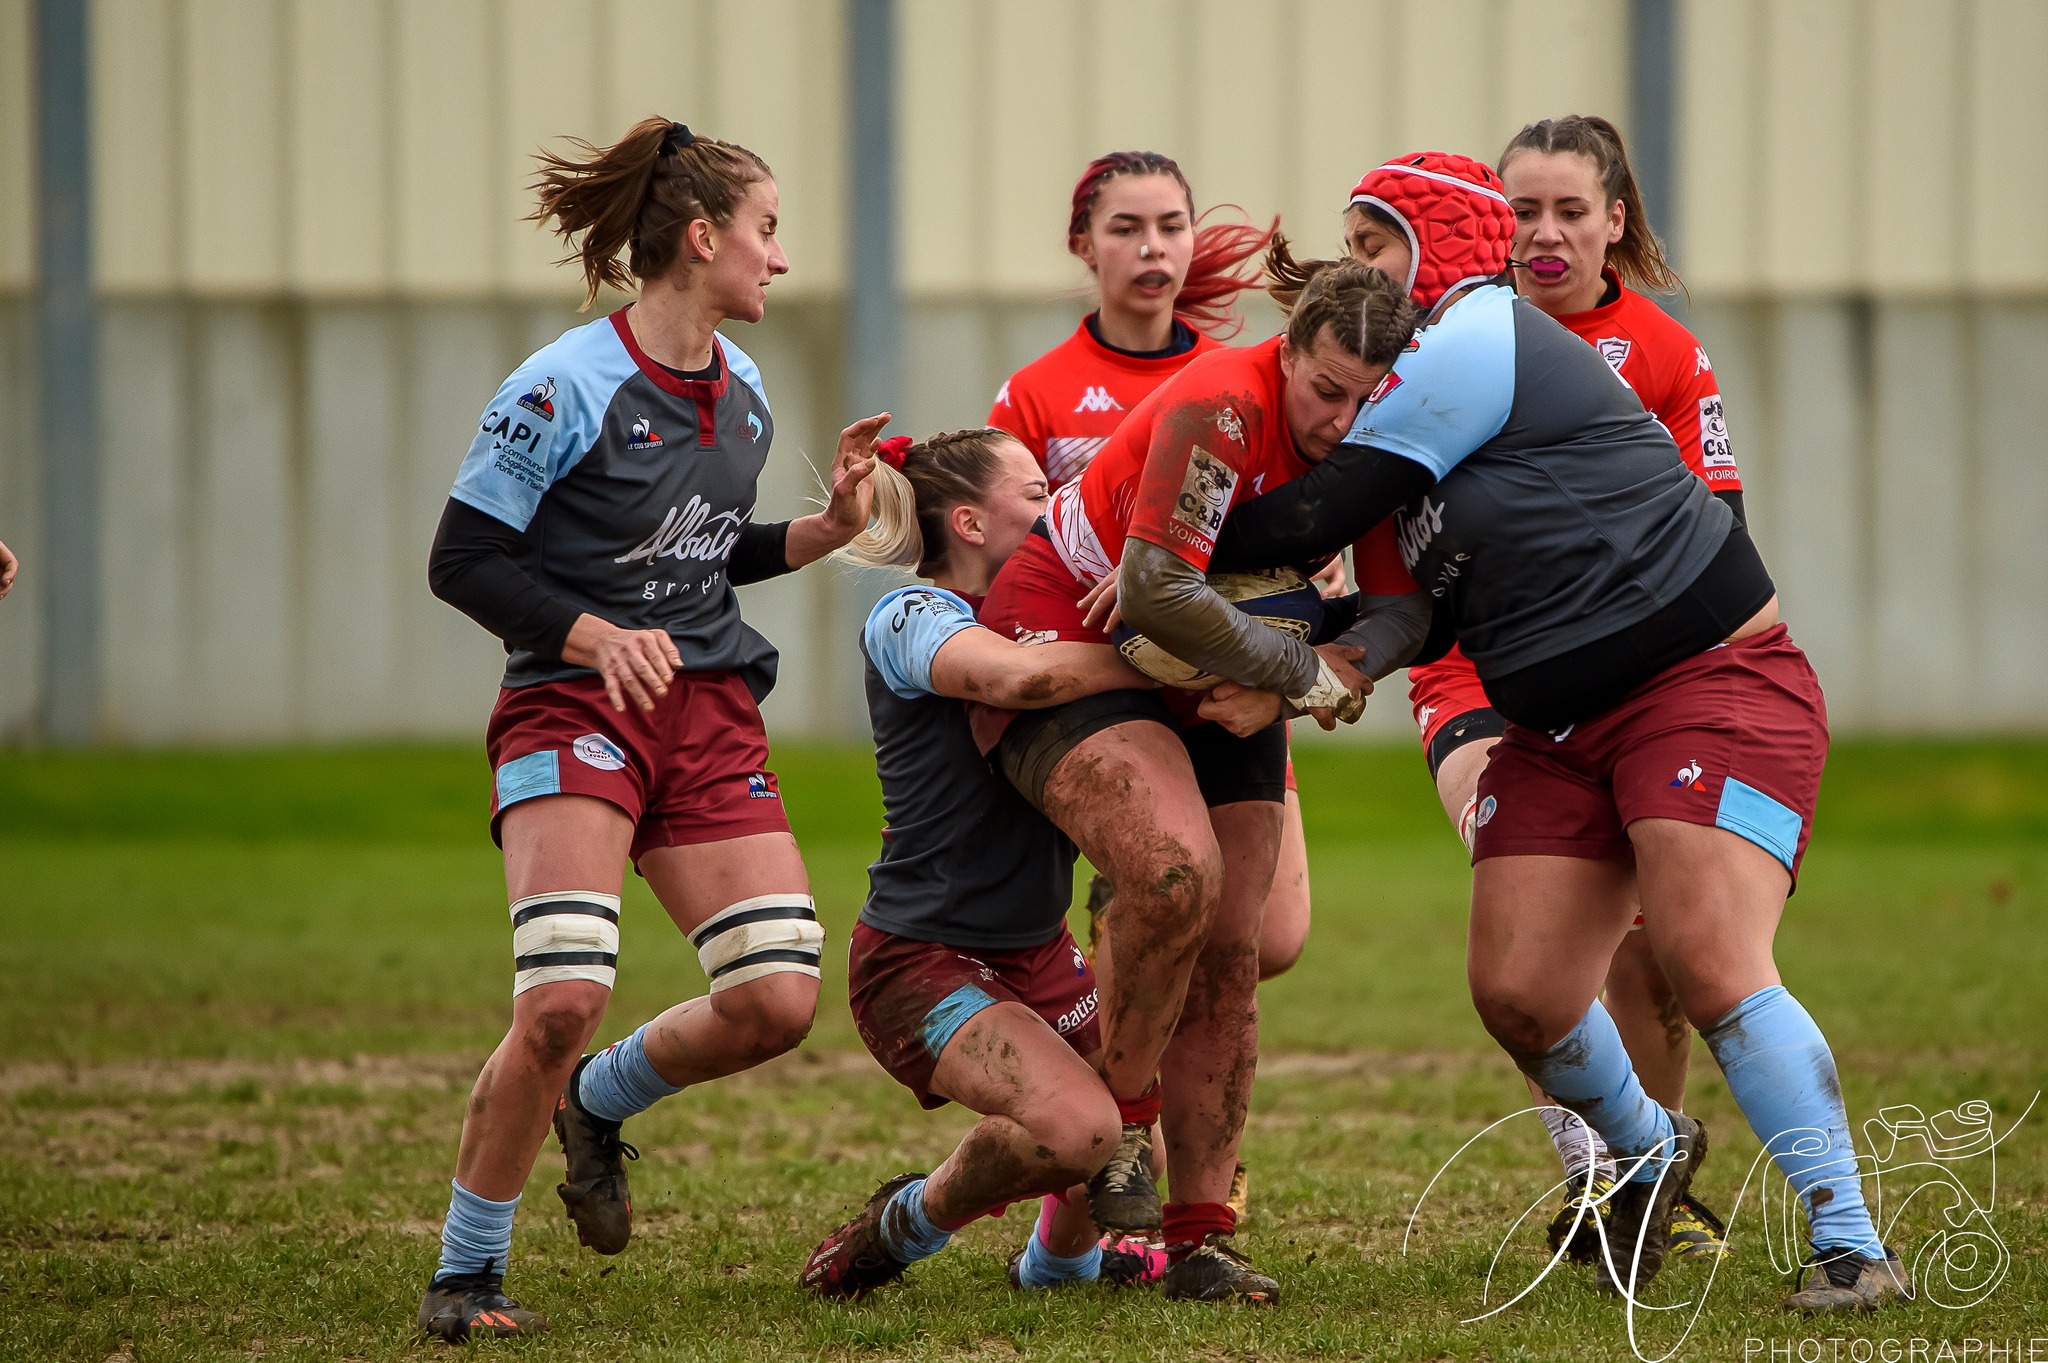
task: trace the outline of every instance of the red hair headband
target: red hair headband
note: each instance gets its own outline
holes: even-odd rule
[[[903,469],[908,452],[914,443],[913,438],[907,435],[898,435],[882,440],[876,444],[877,453],[880,460],[901,473]]]

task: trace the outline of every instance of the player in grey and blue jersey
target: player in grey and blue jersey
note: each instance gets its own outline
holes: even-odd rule
[[[435,591],[505,641],[509,657],[486,740],[495,775],[492,832],[504,849],[516,959],[512,1026],[479,1077],[464,1126],[439,1267],[420,1308],[420,1327],[444,1339],[531,1333],[547,1326],[502,1291],[513,1213],[551,1119],[568,1163],[560,1194],[584,1244],[606,1255],[624,1250],[632,1229],[620,1123],[682,1087],[746,1069],[797,1045],[813,1022],[823,935],[771,771],[758,703],[775,681],[775,649],[742,620],[734,585],[791,571],[843,545],[867,524],[876,416],[843,432],[825,512],[772,526],[753,521],[757,485],[775,430],[758,367],[715,329],[726,320],[759,321],[770,281],[790,268],[777,241],[777,186],[758,156],[652,118],[603,151],[583,144],[584,160],[543,155],[538,216],[578,246],[588,290],[638,287],[637,301],[544,347],[509,377],[482,417],[436,535],[430,577]],[[579,1057],[600,1023],[616,972],[621,883],[628,858],[696,948],[711,985],[595,1057]]]

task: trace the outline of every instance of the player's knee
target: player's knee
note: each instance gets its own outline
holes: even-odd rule
[[[712,994],[711,1005],[723,1024],[731,1046],[755,1063],[794,1049],[806,1038],[815,1020],[817,984],[801,975],[783,974],[760,978],[745,985]]]
[[[523,1012],[516,1025],[522,1045],[535,1068],[546,1071],[564,1067],[579,1057],[588,1039],[594,1032],[603,1014],[604,999],[597,991],[561,990]]]
[[[1142,916],[1153,930],[1170,936],[1192,939],[1205,934],[1219,897],[1223,878],[1220,853],[1213,844],[1203,848],[1183,839],[1164,837],[1143,852],[1126,871],[1114,877],[1119,887],[1119,911]]]
[[[1531,990],[1522,989],[1510,981],[1472,979],[1472,1000],[1485,1029],[1510,1055],[1519,1059],[1541,1055],[1568,1034],[1578,1019],[1557,1017],[1552,1001]]]
[[[1121,1118],[1113,1098],[1099,1086],[1091,1086],[1094,1091],[1077,1091],[1048,1106],[1032,1124],[1032,1133],[1039,1143],[1038,1154],[1050,1164],[1046,1177],[1054,1181],[1072,1183],[1086,1181],[1106,1163],[1115,1150],[1121,1135]]]
[[[1263,935],[1258,948],[1258,977],[1261,981],[1269,980],[1287,972],[1300,960],[1305,944],[1305,934],[1270,934]]]

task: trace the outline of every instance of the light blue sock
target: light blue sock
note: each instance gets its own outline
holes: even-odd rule
[[[1623,1173],[1628,1173],[1635,1162],[1674,1136],[1669,1114],[1643,1090],[1613,1021],[1597,999],[1577,1026],[1559,1043],[1532,1059],[1521,1062],[1524,1072],[1564,1107],[1576,1113],[1595,1130],[1614,1153]],[[1661,1159],[1650,1159],[1634,1170],[1634,1181],[1653,1181],[1665,1167]]]
[[[451,1180],[452,1196],[442,1236],[442,1252],[437,1277],[453,1274],[503,1273],[508,1259],[514,1215],[520,1198],[499,1202],[480,1197]]]
[[[1770,986],[1747,997],[1703,1035],[1745,1117],[1805,1205],[1815,1246],[1822,1249],[1849,1249],[1879,1259],[1884,1254],[1864,1201],[1836,1066],[1823,1034],[1806,1010],[1781,986]],[[1792,1147],[1804,1144],[1816,1147],[1814,1154],[1794,1153]]]
[[[890,1254],[900,1262],[908,1264],[936,1254],[949,1243],[953,1233],[934,1224],[925,1211],[923,1195],[926,1180],[921,1178],[897,1191],[883,1213],[880,1222],[883,1242]]]
[[[602,1119],[621,1122],[682,1089],[663,1080],[646,1056],[644,1037],[649,1023],[596,1055],[583,1069],[578,1083],[577,1100],[585,1110]]]
[[[1046,1246],[1035,1226],[1029,1237],[1019,1269],[1019,1277],[1023,1286],[1029,1288],[1057,1288],[1073,1283],[1094,1281],[1099,1277],[1102,1252],[1100,1243],[1091,1244],[1083,1254],[1071,1257],[1054,1255]]]

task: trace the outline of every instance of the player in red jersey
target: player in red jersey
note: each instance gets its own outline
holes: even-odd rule
[[[1619,133],[1606,119],[1576,115],[1530,124],[1513,138],[1497,164],[1517,223],[1512,262],[1517,291],[1594,347],[1673,437],[1686,463],[1742,520],[1741,484],[1712,367],[1702,346],[1684,326],[1629,284],[1668,293],[1681,287],[1649,226]],[[1487,699],[1474,665],[1454,646],[1441,660],[1409,669],[1410,700],[1442,804],[1469,849],[1473,840],[1480,774],[1505,725]],[[1681,1108],[1693,1033],[1642,932],[1632,932],[1613,959],[1604,996],[1647,1091],[1673,1110]],[[1399,274],[1412,256],[1401,224],[1370,200],[1363,182],[1347,210],[1346,235],[1352,257]],[[1614,1177],[1613,1162],[1596,1134],[1575,1116],[1536,1092],[1567,1173],[1592,1185],[1598,1197]],[[1724,1248],[1719,1219],[1690,1197],[1672,1220],[1673,1254],[1715,1254]],[[1553,1226],[1554,1243],[1578,1217],[1570,1199]],[[1595,1251],[1594,1236],[1584,1227],[1573,1243],[1574,1258]]]
[[[1085,619],[1078,597],[1115,572],[1127,622],[1173,656],[1238,685],[1201,701],[1200,722],[1182,706],[1178,722],[1156,693],[1119,692],[1013,718],[994,746],[998,765],[1120,888],[1101,951],[1114,967],[1102,975],[1105,1075],[1125,1123],[1117,1155],[1089,1187],[1094,1221],[1115,1230],[1163,1230],[1171,1262],[1161,1286],[1169,1297],[1274,1301],[1279,1289],[1232,1247],[1235,1219],[1226,1201],[1256,1061],[1257,934],[1278,853],[1285,753],[1281,695],[1325,723],[1362,705],[1363,673],[1382,675],[1422,637],[1427,603],[1403,571],[1387,602],[1321,653],[1227,606],[1204,578],[1215,537],[1234,503],[1297,477],[1332,450],[1411,334],[1414,311],[1386,275],[1343,263],[1310,279],[1294,304],[1287,335],[1256,347],[1202,355],[1138,405],[1081,477],[1054,494],[1043,535],[1027,541],[998,575],[981,615],[985,625],[1024,640],[1109,641]],[[1150,1122],[1162,1117],[1177,1201],[1161,1210],[1147,1164]]]
[[[1065,341],[1011,375],[997,394],[986,424],[1015,433],[1039,461],[1053,490],[1079,475],[1134,406],[1195,358],[1216,349],[1243,326],[1232,307],[1237,293],[1258,286],[1258,276],[1239,269],[1270,241],[1271,231],[1231,222],[1203,225],[1186,178],[1172,159],[1154,151],[1112,152],[1090,163],[1075,186],[1068,232],[1069,250],[1088,264],[1096,280],[1098,305]],[[1260,936],[1261,978],[1281,974],[1297,961],[1309,928],[1310,902],[1306,845],[1290,759],[1280,859]],[[1091,936],[1112,892],[1107,878],[1097,875],[1089,899]],[[1318,578],[1327,596],[1345,591],[1342,560],[1334,561]],[[1244,1195],[1241,1178],[1231,1198],[1241,1209]]]

